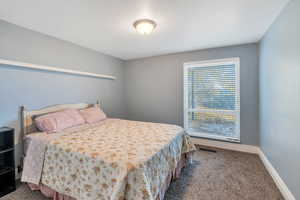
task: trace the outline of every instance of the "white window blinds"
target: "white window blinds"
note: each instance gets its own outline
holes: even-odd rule
[[[227,59],[185,64],[184,71],[184,114],[185,128],[188,133],[195,136],[205,137],[235,141],[239,141],[240,137],[239,129],[240,125],[239,120],[240,115],[239,82],[239,58],[233,58],[231,59]]]

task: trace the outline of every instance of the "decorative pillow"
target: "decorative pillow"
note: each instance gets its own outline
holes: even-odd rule
[[[49,133],[58,132],[63,130],[63,129],[79,125],[86,123],[85,122],[84,118],[80,115],[79,111],[75,109],[69,109],[58,112],[56,112],[40,116],[36,118],[35,119],[35,123],[37,128],[41,131],[42,131]]]
[[[89,108],[80,110],[80,113],[85,120],[85,122],[90,124],[98,122],[102,120],[106,119],[106,114],[98,107],[93,107]]]

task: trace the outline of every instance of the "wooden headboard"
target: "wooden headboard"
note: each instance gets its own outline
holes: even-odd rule
[[[36,110],[25,110],[27,109],[23,106],[21,106],[21,125],[22,137],[34,132],[38,132],[38,131],[34,123],[34,117],[37,116],[45,114],[59,111],[67,109],[82,109],[94,106],[100,106],[99,101],[95,104],[80,103],[76,104],[61,104],[49,106]]]

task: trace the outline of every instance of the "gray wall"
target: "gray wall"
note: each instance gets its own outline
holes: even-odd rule
[[[90,72],[109,74],[116,76],[117,80],[109,80],[57,73],[53,73],[40,71],[26,70],[18,67],[13,68],[1,65],[0,68],[0,126],[8,125],[17,128],[16,135],[17,142],[19,142],[19,134],[18,109],[20,105],[24,105],[29,109],[35,109],[54,104],[88,102],[95,102],[100,99],[105,112],[111,117],[124,117],[125,113],[123,76],[124,72],[123,61],[110,56],[104,55],[88,49],[63,41],[26,29],[1,21],[0,22],[0,58],[39,64],[61,67]],[[21,148],[17,144],[17,156],[19,157]]]
[[[260,45],[260,120],[261,118],[260,132],[261,146],[264,152],[297,199],[300,199],[300,175],[299,171],[300,167],[300,121],[300,64],[300,22],[299,18],[300,8],[300,0],[292,0],[282,12],[275,22],[264,37]]]
[[[125,62],[125,72],[126,86],[125,84],[127,110],[128,118],[134,120],[161,122],[183,125],[183,62],[199,61],[210,59],[217,59],[233,57],[240,57],[241,61],[241,70],[240,68],[241,77],[241,142],[247,144],[259,145],[259,141],[258,128],[259,130],[258,113],[258,44],[249,44],[237,46],[211,49],[161,56],[147,58],[128,61]]]

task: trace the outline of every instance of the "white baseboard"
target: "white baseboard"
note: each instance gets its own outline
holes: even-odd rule
[[[285,200],[296,200],[296,199],[290,191],[285,183],[282,179],[277,171],[273,166],[261,149],[260,149],[258,154],[264,165],[267,170],[273,179],[278,188],[281,192]]]
[[[241,144],[225,142],[213,140],[204,139],[200,138],[192,138],[192,141],[196,144],[223,149],[236,151],[248,153],[257,154],[263,163],[268,172],[285,199],[286,200],[296,200],[296,199],[290,191],[287,186],[282,179],[279,174],[268,159],[260,148],[256,146],[250,145]]]

